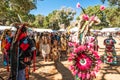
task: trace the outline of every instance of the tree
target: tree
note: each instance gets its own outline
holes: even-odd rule
[[[118,8],[114,7],[115,8],[108,7],[110,8],[106,8],[105,12],[107,17],[108,22],[109,22],[111,27],[120,27],[120,10],[119,12]]]
[[[96,5],[98,6],[89,6],[89,7],[85,9],[86,14],[90,15],[88,16],[93,16],[94,15],[98,16],[101,21],[101,23],[95,27],[99,27],[98,28],[102,26],[103,27],[104,26],[108,27],[109,24],[106,18],[106,16],[105,11],[100,11],[100,5]],[[94,24],[94,26],[95,26],[95,25]]]
[[[15,21],[20,22],[19,18],[18,17],[19,15],[22,19],[24,23],[24,19],[23,18],[28,16],[30,11],[31,10],[36,8],[36,6],[33,0],[0,0],[0,17],[1,17],[0,21],[4,21],[17,22]],[[3,25],[5,25],[4,23]]]
[[[62,8],[60,11],[59,9],[58,15],[60,23],[60,24],[64,24],[64,26],[65,28],[69,26],[71,21],[74,19],[74,15],[77,13],[71,8],[67,8],[66,7]]]
[[[112,6],[116,6],[117,5],[119,9],[120,7],[120,0],[100,0],[104,3],[106,1],[108,1],[111,6],[114,5]]]
[[[44,19],[43,26],[44,24],[44,28],[49,28],[49,17],[47,15]]]
[[[44,24],[44,28],[50,28],[56,30],[58,30],[60,28],[60,24],[64,24],[65,26],[65,28],[69,26],[70,24],[70,20],[71,22],[74,18],[75,12],[73,9],[69,8],[63,8],[59,10],[55,10],[48,14],[49,15],[45,17]]]
[[[37,27],[43,27],[44,17],[45,16],[38,14],[40,15],[35,16],[35,21],[33,23],[34,26]]]
[[[80,20],[79,16],[77,16],[76,20]]]
[[[100,23],[97,27],[96,25],[95,28],[99,28],[100,29],[102,27],[120,27],[120,11],[118,11],[118,8],[114,7],[108,7],[103,11],[98,13],[97,15],[100,19],[101,21],[101,25]],[[100,5],[96,5],[98,6],[90,6],[85,9],[86,14],[88,14],[90,16],[94,15],[95,13],[99,11]],[[81,14],[83,14],[82,12]]]
[[[53,30],[58,30],[59,28],[59,21],[60,17],[59,19],[58,14],[59,10],[53,10],[55,11],[51,11],[53,12],[48,15],[49,21],[48,20],[49,23],[48,28],[55,29]]]

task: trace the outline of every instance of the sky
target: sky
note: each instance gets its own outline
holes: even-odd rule
[[[37,9],[31,10],[30,13],[35,15],[40,14],[44,15],[45,16],[46,16],[54,10],[58,10],[62,8],[63,7],[69,7],[73,8],[76,12],[75,18],[76,17],[80,14],[81,10],[80,8],[76,8],[76,3],[77,5],[78,1],[83,8],[87,8],[88,6],[101,5],[106,5],[104,6],[108,5],[106,3],[104,4],[100,1],[102,0],[46,0],[40,1],[42,0],[37,0],[36,6],[37,4]]]

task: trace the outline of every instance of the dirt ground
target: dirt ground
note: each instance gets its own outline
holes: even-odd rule
[[[74,80],[74,79],[73,75],[72,75],[70,70],[68,68],[71,63],[66,60],[63,60],[59,62],[52,62],[54,61],[49,62],[45,62],[39,57],[37,57],[36,69],[37,69],[36,71],[30,74],[30,80]],[[101,66],[101,68],[95,80],[120,80],[120,49],[119,45],[120,47],[119,42],[120,44],[118,37],[113,38],[117,41],[117,44],[114,46],[116,46],[116,50],[118,57],[119,62],[118,63],[117,65],[110,65],[102,63]],[[4,80],[7,80],[8,75],[9,75],[7,71],[6,73],[6,68],[2,65],[1,58],[0,59],[0,76],[4,78]],[[103,41],[106,37],[98,37],[99,45],[100,46],[99,51],[99,55],[102,56],[103,56],[104,52],[104,48]]]

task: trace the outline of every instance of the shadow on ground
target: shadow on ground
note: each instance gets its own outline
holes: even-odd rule
[[[47,78],[35,73],[33,73],[32,76],[34,76],[34,79],[32,78],[29,79],[31,80],[49,80]]]
[[[101,78],[101,80],[109,80],[107,79],[106,78],[107,75],[110,79],[111,80],[118,80],[120,79],[116,79],[112,77],[113,75],[116,76],[120,76],[120,55],[117,55],[117,57],[118,61],[117,59],[118,63],[115,65],[111,64],[107,64],[103,63],[103,66],[100,71],[102,75]],[[104,56],[101,56],[102,58],[101,58],[103,62],[103,57]],[[111,75],[111,76],[108,75],[112,74]]]
[[[62,76],[62,80],[74,80],[74,78],[70,70],[63,65],[60,61],[55,61],[55,66],[58,71]]]

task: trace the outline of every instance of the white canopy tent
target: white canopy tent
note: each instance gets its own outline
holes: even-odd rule
[[[77,32],[78,31],[78,27],[74,27],[69,30],[72,32]]]
[[[33,31],[40,32],[55,32],[51,29],[45,29],[33,28]]]
[[[33,31],[40,32],[55,32],[55,30],[49,29],[44,29],[36,28],[32,28]],[[14,30],[14,27],[10,26],[0,26],[0,30],[2,31],[6,29],[10,29]]]
[[[119,32],[120,30],[120,28],[104,28],[100,31],[103,32]]]
[[[9,26],[0,26],[0,30],[11,29],[13,27]]]
[[[66,29],[60,29],[57,31],[66,32]]]

